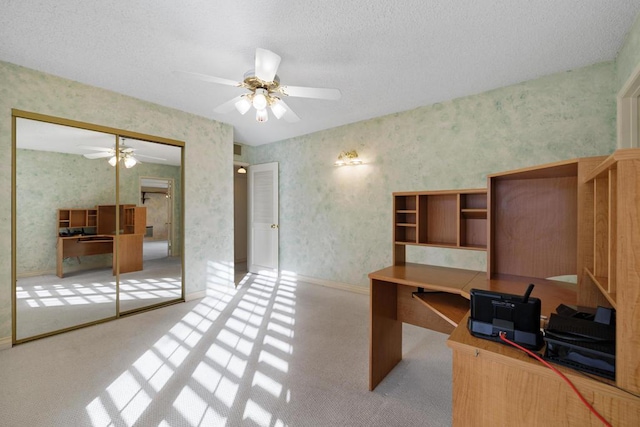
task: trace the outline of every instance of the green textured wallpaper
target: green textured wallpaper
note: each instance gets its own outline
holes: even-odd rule
[[[619,53],[616,63],[616,95],[619,89],[621,89],[632,73],[640,64],[640,14],[628,34],[624,44]]]
[[[233,175],[228,165],[232,162],[233,129],[229,125],[86,85],[0,61],[0,165],[0,207],[0,341],[11,336],[11,203],[11,112],[12,108],[184,141],[185,146],[185,282],[187,295],[205,291],[210,283],[233,284]]]
[[[280,168],[280,256],[281,268],[301,275],[368,287],[367,273],[390,265],[392,249],[392,191],[477,188],[486,187],[486,174],[577,157],[610,154],[615,148],[614,62],[607,62],[455,100],[374,119],[272,144],[255,147],[252,151],[252,164],[278,161]],[[486,268],[486,252],[421,248],[409,250],[409,261],[482,270]],[[333,163],[341,151],[356,149],[366,165],[352,167],[334,167]]]

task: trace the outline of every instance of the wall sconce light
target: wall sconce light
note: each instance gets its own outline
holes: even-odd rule
[[[356,150],[352,150],[350,151],[345,151],[341,152],[338,158],[334,164],[336,166],[354,165],[358,165],[363,163],[359,158]]]

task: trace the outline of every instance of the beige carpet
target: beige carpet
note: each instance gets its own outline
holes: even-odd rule
[[[17,339],[23,339],[116,316],[116,286],[111,267],[66,273],[64,278],[60,278],[53,274],[21,278],[17,280],[16,306],[17,310]],[[144,261],[144,270],[120,275],[120,309],[121,313],[146,307],[152,305],[180,299],[182,295],[182,274],[180,258],[171,258],[165,257],[153,257]]]
[[[248,276],[237,289],[227,287],[211,288],[207,298],[160,309],[17,346],[0,353],[0,424],[10,426],[426,426],[446,426],[451,424],[451,354],[445,343],[446,335],[410,326],[404,328],[404,359],[374,392],[368,392],[368,296],[297,282],[294,276],[277,280],[258,276]]]

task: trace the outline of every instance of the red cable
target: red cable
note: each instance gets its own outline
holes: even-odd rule
[[[588,402],[586,400],[574,385],[566,376],[549,363],[533,352],[506,338],[506,332],[500,332],[499,335],[502,340],[507,343],[523,351],[536,359],[554,372],[562,378],[572,389],[577,395],[585,406],[607,427],[611,427],[611,424],[593,408],[593,406]]]

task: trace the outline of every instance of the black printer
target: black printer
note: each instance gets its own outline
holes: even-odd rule
[[[561,304],[551,315],[547,326],[544,331],[544,340],[547,345],[543,356],[546,360],[584,372],[610,379],[615,380],[615,309],[599,307],[594,311],[582,308],[578,309]]]

